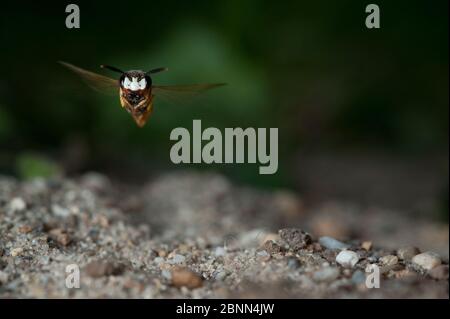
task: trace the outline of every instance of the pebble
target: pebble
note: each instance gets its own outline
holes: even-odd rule
[[[364,272],[360,270],[356,270],[353,274],[351,278],[351,280],[353,284],[358,285],[364,283],[366,279],[366,276]]]
[[[379,260],[382,265],[389,266],[396,265],[398,262],[398,257],[393,255],[388,255],[381,257]]]
[[[8,275],[6,272],[0,271],[0,285],[3,285],[7,283],[8,281],[9,276]]]
[[[416,247],[410,246],[406,246],[408,247],[403,247],[397,250],[397,255],[400,260],[411,260],[412,258],[420,253],[420,250]]]
[[[340,273],[339,269],[334,267],[326,267],[314,272],[313,276],[313,280],[317,282],[331,282],[338,278]]]
[[[265,250],[260,250],[262,251],[259,251],[255,254],[259,257],[265,257],[269,256],[269,253]]]
[[[203,285],[203,281],[201,277],[197,274],[190,270],[186,268],[174,268],[171,273],[172,281],[172,285],[179,288],[184,287],[188,288],[189,289],[193,289],[201,287]]]
[[[20,226],[18,230],[20,233],[25,234],[29,233],[33,230],[32,229],[31,227],[27,225],[22,225],[24,226]]]
[[[10,203],[10,208],[13,213],[23,211],[25,208],[26,210],[26,202],[20,197],[16,197],[12,199]]]
[[[23,248],[19,247],[17,248],[15,248],[10,251],[10,255],[13,257],[16,257],[22,254],[23,252]]]
[[[62,206],[55,204],[53,205],[52,206],[52,212],[55,216],[62,217],[64,218],[69,216],[70,215],[70,211],[67,209],[62,207]]]
[[[281,253],[283,250],[283,248],[273,241],[271,240],[269,240],[265,242],[263,246],[264,250],[268,252],[270,254],[274,254]]]
[[[301,265],[299,260],[296,258],[292,257],[288,259],[288,261],[287,266],[292,269],[298,269],[300,266]]]
[[[156,257],[154,260],[154,261],[158,266],[163,263],[164,263],[164,258],[160,257]]]
[[[169,270],[165,269],[161,272],[162,277],[168,280],[171,280],[172,278],[172,274]]]
[[[417,265],[426,270],[430,270],[440,265],[441,264],[441,260],[438,255],[432,252],[425,252],[415,256],[412,258],[412,262]]]
[[[274,233],[270,233],[268,234],[262,238],[262,242],[261,240],[260,245],[262,245],[266,242],[270,240],[276,242],[280,240],[280,236],[278,234]]]
[[[271,257],[269,253],[265,250],[261,250],[256,253],[257,258],[263,261],[268,261]]]
[[[361,248],[362,248],[367,251],[370,251],[372,247],[372,245],[373,245],[371,241],[365,241],[361,244]]]
[[[430,270],[428,273],[433,279],[442,280],[448,280],[449,276],[449,266],[447,265],[440,265]]]
[[[125,268],[121,265],[108,261],[93,261],[86,265],[85,270],[88,276],[92,277],[93,278],[99,278],[105,276],[112,276],[110,275],[116,276],[122,274]]]
[[[349,246],[344,243],[337,240],[331,237],[325,236],[319,238],[319,243],[323,246],[329,249],[336,250],[342,250],[348,248]]]
[[[224,271],[220,271],[216,273],[214,277],[215,279],[216,280],[221,281],[225,279],[227,275],[228,274]]]
[[[336,257],[336,262],[343,266],[344,267],[348,268],[352,268],[358,263],[359,259],[359,255],[356,253],[352,251],[348,250],[342,250]]]
[[[169,263],[174,264],[180,264],[184,262],[185,262],[186,259],[185,256],[179,254],[175,254],[169,262]]]
[[[63,246],[68,246],[71,242],[72,241],[68,233],[64,230],[60,228],[56,228],[58,229],[52,229],[49,233],[51,238],[57,242],[59,244]]]
[[[217,247],[214,251],[214,255],[217,257],[222,257],[226,255],[226,250],[222,247],[221,246]]]
[[[286,242],[291,249],[295,251],[299,250],[305,247],[311,243],[312,241],[311,235],[302,230],[295,228],[287,228],[279,230],[279,235],[282,240]]]

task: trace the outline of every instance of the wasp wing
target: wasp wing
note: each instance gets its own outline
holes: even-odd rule
[[[119,88],[119,81],[90,71],[83,69],[69,63],[61,61],[57,61],[62,65],[79,75],[90,87],[96,90],[104,93],[108,92],[113,93],[111,92],[117,93],[117,89]]]
[[[152,92],[156,97],[160,97],[164,100],[170,102],[174,102],[178,104],[185,104],[191,100],[199,94],[211,89],[226,85],[226,83],[207,83],[203,84],[181,85],[152,85]]]

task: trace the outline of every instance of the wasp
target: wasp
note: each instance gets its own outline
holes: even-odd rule
[[[122,71],[121,69],[107,65],[100,65],[100,67],[121,74],[118,80],[83,69],[67,62],[57,61],[61,64],[77,74],[90,86],[97,90],[103,91],[109,89],[118,90],[121,106],[131,115],[138,127],[143,127],[147,122],[153,111],[154,98],[158,96],[167,98],[176,97],[188,97],[210,89],[225,85],[225,83],[214,83],[183,85],[153,85],[151,75],[169,70],[165,67],[155,68],[148,71],[136,70]]]

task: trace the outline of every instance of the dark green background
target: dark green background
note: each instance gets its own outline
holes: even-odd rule
[[[0,12],[0,72],[0,172],[25,177],[37,174],[52,174],[55,168],[70,175],[94,169],[133,182],[154,172],[178,168],[169,161],[170,131],[177,126],[191,127],[193,119],[201,119],[204,127],[279,127],[280,169],[275,176],[260,176],[256,165],[218,165],[213,167],[241,182],[268,187],[295,187],[294,177],[298,152],[314,152],[325,150],[329,156],[341,151],[379,152],[399,156],[406,162],[426,156],[448,156],[448,1],[376,1],[381,9],[381,30],[370,30],[365,27],[367,1],[230,1],[77,1],[81,10],[81,29],[66,29],[65,24],[65,6],[71,2],[55,4],[37,2],[3,3]],[[75,76],[57,64],[56,60],[64,60],[107,75],[114,75],[97,67],[104,62],[124,69],[169,67],[171,71],[154,76],[154,83],[167,84],[225,81],[229,86],[208,93],[200,102],[181,106],[157,102],[154,114],[144,129],[139,129],[119,105],[118,97],[103,95],[89,89]],[[448,182],[447,163],[442,163],[442,190]]]

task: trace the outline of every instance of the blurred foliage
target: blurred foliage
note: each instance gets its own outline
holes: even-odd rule
[[[30,153],[22,153],[17,156],[17,169],[19,176],[23,179],[31,179],[39,177],[48,178],[57,176],[61,174],[61,171],[58,165],[50,159],[38,154]]]
[[[280,172],[274,176],[260,176],[255,165],[218,165],[214,167],[243,180],[271,186],[289,185],[291,173],[286,167],[299,148],[380,148],[413,156],[435,152],[448,153],[448,2],[406,1],[376,1],[381,8],[381,30],[369,30],[364,27],[366,1],[271,2],[230,0],[213,2],[209,1],[128,1],[126,5],[113,5],[106,1],[77,1],[81,9],[81,29],[65,29],[65,3],[54,4],[38,2],[4,3],[0,15],[1,60],[0,99],[0,148],[0,169],[15,172],[10,160],[26,149],[50,154],[74,171],[93,169],[117,171],[122,174],[177,167],[169,162],[170,130],[180,126],[191,128],[193,119],[201,119],[203,127],[279,127],[280,151]],[[209,92],[197,101],[180,106],[158,101],[152,118],[144,129],[138,129],[128,114],[120,108],[117,96],[107,96],[91,90],[74,75],[55,63],[64,60],[94,71],[113,76],[97,66],[104,63],[128,69],[168,66],[171,71],[154,76],[154,83],[173,84],[225,81],[230,84],[226,87]],[[28,175],[23,165],[34,162],[18,158],[21,174]]]

